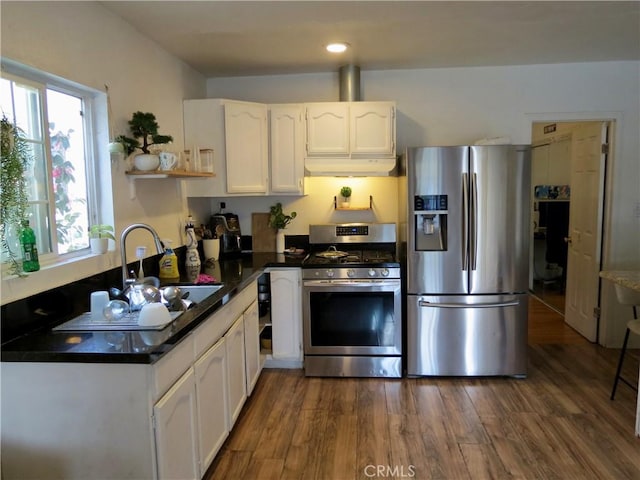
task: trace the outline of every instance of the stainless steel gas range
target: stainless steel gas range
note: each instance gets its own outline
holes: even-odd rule
[[[305,367],[305,376],[368,377],[402,377],[402,330],[400,265],[395,259],[396,239],[396,224],[370,224],[310,225],[310,254],[303,264],[303,324]]]

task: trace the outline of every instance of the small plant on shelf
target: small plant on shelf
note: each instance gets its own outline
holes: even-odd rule
[[[137,111],[133,113],[132,118],[129,122],[130,131],[134,138],[128,137],[121,135],[116,138],[116,141],[123,144],[126,150],[129,155],[134,152],[136,148],[141,150],[145,154],[151,154],[149,147],[160,144],[165,144],[173,141],[173,137],[168,135],[162,135],[158,134],[159,126],[153,113]],[[141,145],[138,139],[143,139]]]
[[[343,186],[340,191],[340,195],[342,196],[343,200],[341,204],[342,207],[347,208],[349,207],[350,203],[350,198],[352,193],[352,189],[351,188],[347,186]]]

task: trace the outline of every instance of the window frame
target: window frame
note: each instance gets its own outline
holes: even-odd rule
[[[50,221],[48,234],[51,242],[51,252],[39,255],[41,267],[51,266],[91,255],[89,246],[66,253],[59,253],[52,170],[53,162],[51,151],[51,140],[48,126],[49,120],[47,108],[47,91],[51,90],[81,99],[84,134],[84,147],[87,217],[89,225],[100,223],[112,223],[112,221],[100,221],[102,216],[99,203],[100,188],[98,182],[99,140],[95,133],[101,129],[96,122],[100,121],[98,113],[101,109],[98,102],[106,102],[106,94],[91,88],[33,68],[22,65],[7,59],[2,59],[2,78],[37,89],[40,96],[40,112],[44,154],[46,158],[47,192],[48,212]],[[8,262],[2,262],[3,274],[8,266]],[[30,205],[40,203],[36,200],[29,200]]]

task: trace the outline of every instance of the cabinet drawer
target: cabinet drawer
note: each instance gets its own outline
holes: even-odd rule
[[[257,298],[257,280],[246,287],[229,302],[226,306],[232,313],[233,320],[237,319]]]
[[[257,281],[251,283],[225,305],[210,316],[194,332],[194,355],[196,360],[212,345],[220,339],[227,331],[231,327],[233,323],[257,298]]]
[[[209,316],[202,325],[197,328],[194,332],[194,355],[196,360],[210,347],[222,337],[232,324],[237,317],[231,309],[225,306],[215,313]]]
[[[189,335],[179,343],[174,349],[162,358],[153,366],[153,382],[155,390],[154,400],[163,395],[184,372],[191,366],[194,361],[194,354],[193,335]]]

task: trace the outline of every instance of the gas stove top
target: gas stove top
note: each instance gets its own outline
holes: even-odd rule
[[[326,265],[335,265],[340,266],[344,265],[353,266],[361,264],[365,266],[376,264],[380,264],[395,263],[395,255],[392,251],[376,250],[350,250],[346,251],[338,250],[327,250],[313,253],[304,261],[303,265],[309,266]],[[328,251],[328,256],[322,255]],[[334,252],[336,252],[343,255],[335,255]]]
[[[387,268],[395,268],[400,266],[395,260],[396,240],[395,224],[375,224],[355,223],[352,224],[311,225],[309,239],[311,254],[303,261],[303,268],[321,267],[346,268],[363,268],[368,269],[372,267]]]

